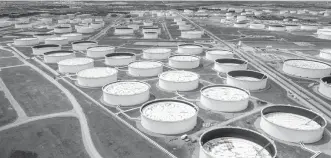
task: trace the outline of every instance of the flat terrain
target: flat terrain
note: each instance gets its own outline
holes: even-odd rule
[[[6,96],[2,89],[0,89],[0,107],[0,126],[2,126],[8,124],[12,122],[17,118],[17,114],[15,110],[13,108],[10,102]]]

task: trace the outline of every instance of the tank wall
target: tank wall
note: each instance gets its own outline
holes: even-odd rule
[[[47,63],[56,63],[62,60],[74,58],[76,57],[74,53],[69,54],[71,55],[61,56],[50,56],[44,55],[44,62]]]
[[[38,38],[34,38],[36,39],[26,40],[18,40],[14,39],[14,44],[20,46],[28,46],[35,45],[39,44],[39,42]]]
[[[84,51],[89,47],[97,46],[97,43],[87,43],[89,44],[85,43],[83,44],[72,44],[72,46],[73,50],[80,51]]]
[[[148,101],[148,100],[150,96],[149,90],[138,94],[132,95],[127,95],[129,96],[123,95],[125,96],[114,95],[103,92],[103,100],[108,104],[113,105],[130,106],[140,104],[145,102]]]
[[[118,73],[114,74],[108,77],[96,78],[88,78],[77,76],[77,83],[82,86],[87,87],[101,87],[110,83],[116,82],[117,80],[117,74]]]
[[[171,54],[171,52],[163,53],[151,53],[143,52],[143,58],[148,59],[167,59]]]
[[[107,54],[112,53],[114,53],[115,49],[111,49],[104,51],[95,51],[88,49],[87,50],[87,55],[86,53],[87,57],[88,57],[96,58],[103,57]]]
[[[68,39],[66,38],[60,40],[46,39],[45,40],[45,44],[52,44],[65,45],[69,43]]]
[[[330,75],[331,71],[331,68],[320,70],[309,69],[305,69],[289,65],[285,63],[283,65],[283,71],[288,74],[291,75],[300,77],[309,78],[321,78]]]
[[[78,33],[86,34],[91,33],[92,33],[96,30],[94,28],[90,27],[77,27],[77,29],[76,29]]]
[[[226,73],[230,71],[241,70],[246,70],[247,68],[247,62],[246,64],[230,65],[226,65],[215,62],[214,65],[214,69],[219,72]]]
[[[158,38],[158,34],[156,33],[157,34],[144,33],[143,38],[148,39],[157,39]]]
[[[193,81],[185,82],[176,82],[168,81],[161,79],[159,79],[159,83],[158,83],[160,87],[161,88],[168,91],[190,91],[198,88],[199,84],[199,79]]]
[[[45,40],[46,39],[52,37],[54,37],[54,35],[49,35],[47,36],[36,36],[34,37],[38,38],[39,42],[44,42]]]
[[[59,72],[64,73],[76,73],[80,71],[85,69],[92,68],[94,67],[94,63],[93,62],[83,65],[59,65],[58,63]]]
[[[318,91],[323,94],[323,95],[331,98],[331,85],[328,84],[323,82],[324,81],[320,81],[319,88],[318,86]]]
[[[115,59],[106,57],[105,60],[105,64],[111,66],[124,66],[129,64],[130,63],[135,61],[136,59],[136,57],[134,56],[130,57],[132,58],[119,59]]]
[[[203,52],[203,48],[202,47],[196,48],[184,48],[180,46],[178,46],[178,53],[181,54],[192,54],[190,55],[201,54]]]
[[[228,101],[214,100],[207,97],[203,95],[200,95],[200,103],[205,107],[212,110],[226,112],[236,112],[244,110],[247,108],[249,100],[249,98],[243,100],[237,101]]]
[[[69,28],[56,28],[55,26],[54,31],[54,33],[68,33],[72,32],[72,28],[71,27]]]
[[[77,41],[82,40],[83,37],[82,34],[78,34],[74,36],[62,36],[65,37],[69,40],[68,41],[72,42],[70,41]]]
[[[170,66],[174,68],[183,69],[192,69],[198,67],[199,67],[200,63],[200,60],[187,62],[183,62],[169,59],[168,63],[169,65]]]
[[[211,60],[213,61],[217,59],[228,58],[232,58],[235,56],[232,54],[223,54],[225,55],[221,54],[214,54],[207,52],[206,53],[206,59]]]
[[[148,77],[152,76],[156,76],[161,73],[162,73],[163,69],[163,66],[160,67],[159,67],[148,69],[143,69],[128,67],[128,73],[133,76]]]
[[[331,53],[326,53],[321,51],[319,55],[319,57],[326,59],[331,60]]]
[[[260,90],[266,88],[267,83],[267,79],[262,79],[261,81],[249,82],[251,81],[239,80],[228,76],[226,80],[226,83],[229,85],[238,87],[248,90]]]

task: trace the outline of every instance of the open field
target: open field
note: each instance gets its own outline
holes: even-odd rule
[[[2,126],[8,124],[12,122],[17,118],[17,114],[15,110],[13,108],[7,97],[5,95],[3,91],[0,91],[0,105],[1,103],[0,111],[0,126]]]

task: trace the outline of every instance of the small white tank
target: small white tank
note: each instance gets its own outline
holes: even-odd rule
[[[114,68],[104,67],[92,67],[94,68],[90,68],[82,70],[77,73],[77,84],[83,87],[101,87],[106,85],[117,81],[117,78],[118,70]]]
[[[133,62],[128,65],[128,73],[133,76],[136,77],[150,77],[159,75],[163,70],[163,64],[162,62],[150,61],[135,61],[137,62]]]
[[[141,123],[144,128],[149,131],[155,133],[168,135],[179,134],[187,132],[191,130],[196,126],[197,122],[198,107],[195,105],[186,101],[169,99],[157,99],[159,100],[154,100],[146,103],[142,105],[140,109],[141,117]]]
[[[199,67],[200,63],[200,58],[199,56],[185,55],[173,55],[175,56],[170,56],[168,60],[168,65],[173,68],[180,69],[191,69]]]
[[[65,37],[49,37],[51,38],[46,38],[45,40],[45,44],[52,44],[65,45],[69,43],[68,39]]]
[[[213,86],[208,86],[201,89],[200,94],[200,101],[201,105],[209,109],[214,111],[229,112],[238,112],[247,109],[249,101],[250,96],[250,92],[244,89],[239,88],[234,86],[222,85],[211,85]]]
[[[210,50],[212,51],[207,51],[206,54],[206,59],[208,60],[215,61],[216,59],[229,58],[233,58],[234,56],[234,55],[231,51],[227,50]]]
[[[72,28],[70,27],[69,27],[58,26],[54,28],[54,33],[60,33],[58,34],[68,33],[72,32]]]
[[[22,38],[18,39],[14,39],[14,45],[19,46],[30,46],[39,44],[39,42],[38,38]]]
[[[84,51],[88,48],[91,47],[96,46],[99,44],[95,41],[75,41],[77,42],[72,42],[72,49],[76,51]]]
[[[260,128],[269,135],[278,139],[289,142],[298,143],[302,142],[303,143],[313,143],[319,141],[323,136],[324,130],[327,124],[326,120],[319,114],[307,109],[300,107],[288,105],[275,105],[273,106],[268,106],[261,110],[261,115]]]
[[[179,45],[178,46],[178,54],[192,55],[201,54],[203,51],[203,47],[201,45],[195,44],[181,44]]]
[[[115,47],[111,46],[106,46],[107,45],[103,46],[95,46],[87,48],[87,52],[86,56],[88,57],[95,58],[105,57],[106,54],[113,53],[115,52]]]
[[[226,83],[229,85],[234,86],[248,90],[252,91],[261,90],[265,89],[267,86],[267,81],[268,77],[266,75],[259,72],[246,70],[234,70],[236,71],[231,71],[227,73]]]
[[[56,35],[49,33],[39,33],[32,35],[37,38],[38,38],[39,42],[44,42],[46,38],[54,37]]]
[[[111,53],[106,55],[105,56],[105,64],[111,66],[124,66],[128,65],[136,60],[136,55],[133,53]]]
[[[213,67],[217,72],[226,73],[230,71],[241,70],[246,70],[248,65],[248,62],[244,60],[233,58],[224,58],[220,59],[216,59],[214,63],[214,67]]]
[[[169,58],[169,57],[171,54],[172,50],[167,48],[163,48],[159,47],[160,48],[152,48],[144,49],[143,52],[143,56],[141,56],[145,59],[149,59],[160,60]]]
[[[180,35],[181,38],[194,39],[201,38],[203,34],[203,32],[201,31],[181,31],[181,37]]]
[[[53,51],[45,52],[44,55],[44,62],[47,63],[57,63],[62,60],[74,58],[76,57],[75,53],[73,51],[63,50],[56,50],[58,51]]]
[[[133,28],[125,27],[116,27],[114,33],[116,35],[130,35],[134,34],[134,29]]]
[[[106,85],[102,88],[103,92],[103,97],[102,95],[103,100],[107,105],[114,106],[129,106],[138,105],[143,103],[149,100],[150,96],[150,86],[148,83],[135,81],[119,81],[117,82],[111,83],[107,85]]]
[[[328,64],[323,62],[311,60],[297,59],[290,59],[283,62],[283,72],[287,74],[299,77],[308,78],[321,78],[327,76],[329,76],[331,73],[331,65]]]
[[[199,84],[199,80],[200,76],[199,74],[193,72],[180,70],[181,71],[167,71],[160,74],[159,75],[159,82],[158,84],[160,88],[165,90],[168,91],[190,91],[198,88]]]
[[[90,24],[90,28],[91,27],[96,30],[100,29],[100,28],[104,27],[104,22],[94,22]]]
[[[68,34],[64,34],[60,36],[63,37],[67,38],[69,42],[77,41],[82,40],[83,36],[82,34],[78,33],[72,33]]]
[[[33,56],[34,55],[42,55],[46,52],[53,51],[61,50],[61,45],[53,44],[42,44],[40,45],[36,45],[32,47]]]
[[[90,58],[72,58],[68,59],[62,60],[58,62],[58,69],[60,73],[76,73],[82,70],[94,67],[94,60]]]

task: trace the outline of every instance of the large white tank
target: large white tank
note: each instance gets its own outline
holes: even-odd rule
[[[178,48],[177,52],[179,53],[177,54],[193,55],[200,54],[203,52],[203,46],[196,44],[179,44],[177,48]]]
[[[236,71],[231,71],[227,73],[226,83],[229,85],[239,87],[247,90],[254,91],[258,90],[262,90],[266,88],[267,84],[268,77],[266,75],[259,72],[247,70],[234,70]]]
[[[86,19],[82,19],[82,23],[92,23],[93,21],[93,19],[91,18],[84,18]]]
[[[65,45],[69,43],[68,39],[65,37],[50,37],[45,39],[45,44],[52,44]]]
[[[234,22],[234,27],[240,28],[244,28],[248,26],[247,22],[236,22],[235,24]]]
[[[95,30],[93,27],[87,26],[80,26],[76,28],[77,33],[86,34],[92,33],[96,31]]]
[[[319,92],[324,96],[328,98],[331,98],[331,76],[328,76],[324,77],[320,79],[320,83],[318,89]]]
[[[72,28],[70,27],[69,27],[58,26],[54,28],[54,33],[60,33],[58,34],[68,33],[72,32]]]
[[[268,29],[268,30],[273,31],[285,31],[286,29],[286,27],[282,25],[270,25]]]
[[[309,31],[313,31],[318,29],[318,25],[301,25],[301,30]]]
[[[331,49],[321,49],[319,54],[319,58],[320,57],[324,59],[331,60]]]
[[[260,128],[269,135],[283,141],[298,143],[302,142],[303,143],[313,143],[319,141],[323,136],[324,130],[327,124],[326,120],[319,114],[316,113],[311,110],[300,107],[288,105],[276,105],[274,106],[268,106],[261,110],[261,115]]]
[[[159,35],[161,32],[161,28],[159,28],[155,26],[151,26],[149,27],[143,27],[142,30],[143,33],[148,32],[157,32]]]
[[[90,24],[90,27],[95,28],[93,29],[97,30],[101,28],[104,27],[104,22],[94,22]]]
[[[246,109],[248,106],[250,96],[250,92],[246,90],[234,86],[224,85],[211,85],[213,86],[208,86],[201,89],[200,94],[200,101],[201,105],[209,109],[214,111],[231,112],[238,112]]]
[[[255,23],[251,23],[249,26],[249,28],[254,29],[264,29],[265,27],[265,25],[263,24]]]
[[[46,52],[53,51],[61,50],[61,45],[53,44],[40,44],[42,45],[38,45],[32,46],[32,49],[33,55],[42,55]]]
[[[128,65],[136,60],[136,55],[133,53],[111,53],[106,55],[105,56],[105,64],[111,66],[124,66]]]
[[[331,73],[331,67],[329,64],[318,61],[311,60],[297,59],[288,59],[290,60],[285,60],[283,64],[283,69],[281,70],[287,74],[299,77],[310,78],[321,78],[327,76],[329,76]]]
[[[58,69],[60,73],[76,73],[82,70],[94,67],[94,60],[90,58],[72,58],[68,59],[62,60],[58,62]]]
[[[143,50],[143,54],[142,58],[146,59],[150,59],[159,60],[170,58],[169,57],[171,54],[172,50],[167,48],[155,47],[157,48],[151,48],[145,49]]]
[[[238,127],[232,127],[228,126],[224,127],[214,128],[209,130],[205,132],[200,136],[199,145],[200,149],[199,154],[199,158],[259,158],[277,158],[277,151],[275,143],[270,139],[261,134],[249,129],[242,128]]]
[[[194,39],[201,38],[203,34],[203,32],[201,31],[181,31],[181,37],[180,35],[181,38]]]
[[[54,37],[55,35],[51,33],[37,33],[33,35],[34,37],[38,38],[39,42],[44,42],[46,38]]]
[[[233,58],[234,56],[234,55],[231,51],[227,50],[210,50],[212,51],[207,51],[206,54],[206,59],[208,60],[215,61],[216,59],[229,58]]]
[[[78,72],[77,73],[77,84],[83,87],[101,87],[106,85],[117,81],[117,78],[118,70],[114,68],[104,67],[92,67],[94,68],[90,68],[82,70]]]
[[[21,38],[17,39],[14,39],[14,45],[19,46],[30,46],[39,44],[39,42],[38,38]]]
[[[102,88],[103,92],[103,97],[102,95],[103,100],[107,105],[114,106],[129,106],[138,105],[143,103],[149,100],[150,96],[150,86],[148,83],[135,81],[119,81],[117,82],[111,83],[107,85],[106,85]]]
[[[154,100],[146,103],[142,105],[140,109],[141,117],[141,123],[144,128],[151,132],[168,135],[179,134],[190,131],[196,126],[197,122],[198,107],[195,105],[186,101],[170,99],[157,99],[159,100]]]
[[[185,55],[173,55],[175,56],[170,56],[168,60],[168,65],[173,68],[180,69],[191,69],[199,67],[200,63],[200,58],[199,56]]]
[[[47,63],[57,63],[62,60],[74,58],[76,57],[75,53],[73,51],[63,50],[56,50],[58,51],[53,51],[45,52],[44,55],[44,62]]]
[[[199,84],[199,78],[200,78],[199,74],[193,72],[180,70],[181,71],[167,71],[160,74],[159,75],[159,80],[158,84],[161,89],[168,91],[190,91],[198,88]]]
[[[72,42],[72,49],[76,51],[84,51],[89,47],[97,46],[98,44],[98,42],[94,41],[75,41],[77,42]]]
[[[105,46],[107,45],[102,46],[103,45],[99,46],[95,46],[87,48],[87,52],[86,56],[88,57],[95,58],[105,57],[106,54],[113,53],[115,52],[115,47],[111,46]]]
[[[248,65],[248,63],[247,61],[235,58],[224,58],[220,59],[217,59],[215,60],[213,69],[217,71],[217,72],[226,73],[230,71],[241,70],[246,70]]]
[[[60,36],[63,37],[67,38],[69,42],[77,41],[82,40],[83,36],[82,34],[78,33],[72,33],[68,34],[64,34]]]
[[[116,27],[114,33],[116,35],[130,35],[134,34],[134,29],[129,27]]]
[[[163,64],[162,62],[152,61],[137,61],[130,63],[128,66],[128,72],[131,76],[138,77],[150,77],[159,75],[163,70]]]
[[[144,32],[143,34],[143,38],[146,39],[157,39],[158,37],[158,32]]]
[[[144,21],[143,24],[145,26],[153,26],[153,22],[151,21]]]

